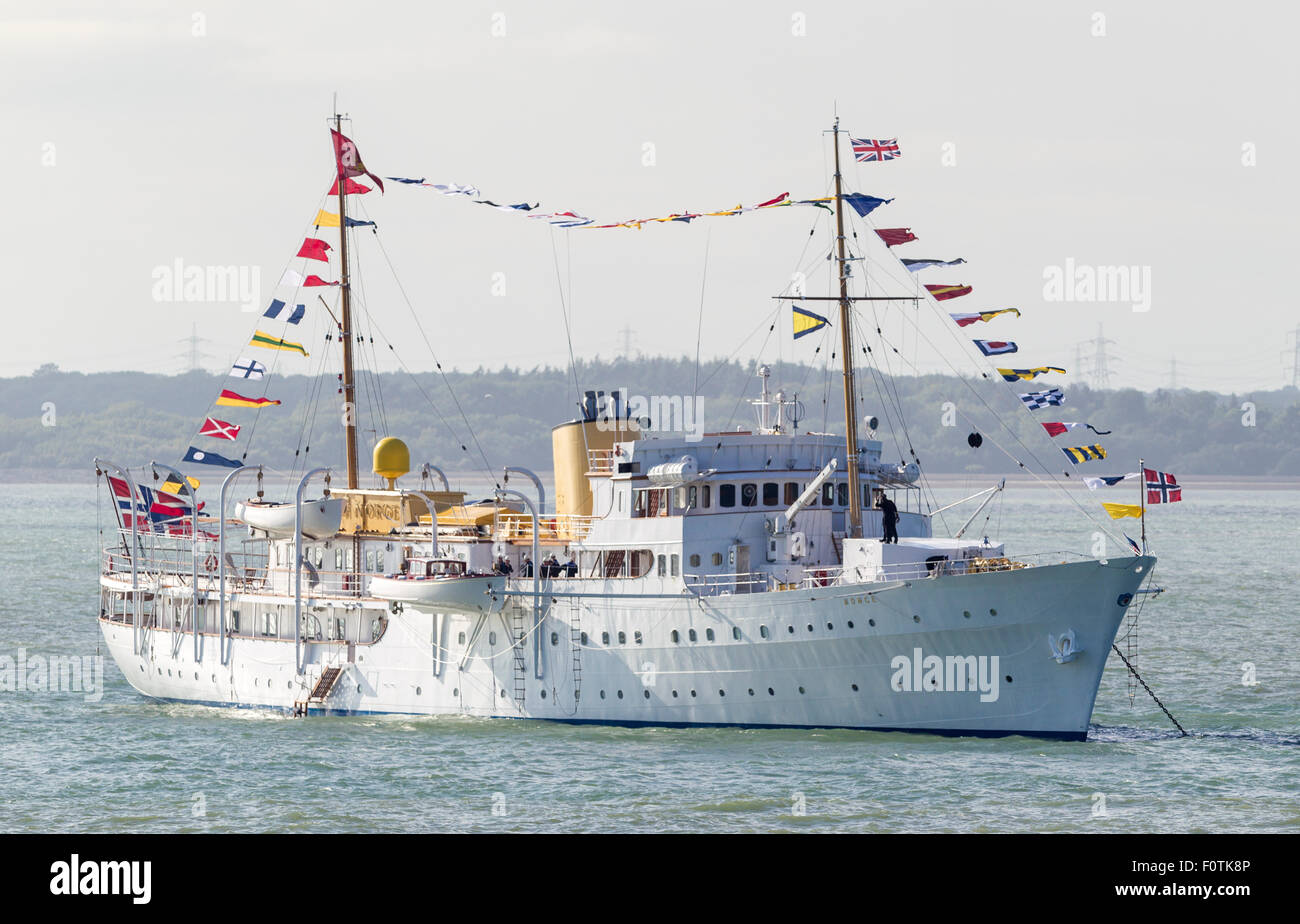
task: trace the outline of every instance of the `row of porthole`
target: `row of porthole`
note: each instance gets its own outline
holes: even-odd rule
[[[760,637],[764,639],[770,639],[769,631],[766,625],[759,625]],[[705,632],[705,640],[709,642],[715,641],[714,629],[708,628]],[[699,638],[694,628],[688,630],[688,641],[697,642]],[[678,630],[673,629],[670,634],[673,643],[679,644],[681,640]],[[733,639],[741,641],[742,635],[739,627],[732,626]],[[609,646],[611,637],[609,632],[602,632],[602,646]],[[550,635],[551,646],[558,646],[559,634],[553,631]],[[626,645],[626,632],[620,631],[617,635],[619,645]],[[588,634],[584,632],[580,636],[580,644],[587,648],[589,641]],[[635,644],[639,645],[643,643],[641,631],[635,631],[634,636]],[[496,641],[495,633],[489,633],[489,644],[495,647]],[[460,632],[458,639],[459,644],[465,644],[466,639],[465,632]],[[855,623],[850,619],[846,624],[848,629],[855,629]],[[794,625],[787,625],[788,633],[792,634],[796,631]],[[912,618],[915,623],[921,623],[920,616],[914,614]],[[872,627],[876,625],[874,618],[868,618],[868,625]],[[826,625],[828,631],[834,631],[834,624],[829,622]],[[970,610],[964,610],[963,614],[964,618],[971,618]],[[997,610],[992,608],[988,611],[992,617],[997,615]],[[808,632],[816,631],[811,623],[806,626]]]

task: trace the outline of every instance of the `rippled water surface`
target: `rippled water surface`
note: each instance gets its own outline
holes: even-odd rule
[[[1295,597],[1300,581],[1300,495],[1284,490],[1190,490],[1186,502],[1152,511],[1147,523],[1165,595],[1144,605],[1136,630],[1139,671],[1191,736],[1183,739],[1140,686],[1130,702],[1129,674],[1113,654],[1105,671],[1088,743],[825,731],[618,729],[505,720],[377,718],[291,719],[275,713],[155,703],[136,694],[106,657],[103,699],[88,703],[80,693],[0,692],[0,831],[776,831],[1143,832],[1300,831],[1300,665]],[[101,645],[95,623],[97,546],[94,488],[75,485],[7,486],[0,514],[0,655],[94,655]],[[1013,487],[992,507],[988,528],[1014,552],[1063,549],[1091,552],[1094,527],[1057,494]],[[939,488],[943,503],[985,486]],[[1242,683],[1249,663],[1258,683]]]

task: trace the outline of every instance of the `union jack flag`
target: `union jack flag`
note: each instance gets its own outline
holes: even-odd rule
[[[1177,483],[1174,475],[1150,469],[1144,469],[1144,477],[1148,504],[1169,503],[1181,501],[1181,487]]]
[[[849,138],[857,162],[874,162],[891,160],[901,156],[901,152],[896,139],[884,139],[878,140]]]

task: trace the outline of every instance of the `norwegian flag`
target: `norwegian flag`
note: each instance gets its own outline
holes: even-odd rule
[[[199,431],[199,435],[230,441],[236,440],[241,427],[238,425],[210,417],[206,417],[203,425]]]
[[[1169,503],[1181,501],[1181,487],[1177,484],[1175,476],[1147,468],[1143,469],[1146,493],[1147,504]]]
[[[901,156],[901,152],[896,139],[884,139],[878,140],[849,138],[857,162],[877,162],[891,160]]]

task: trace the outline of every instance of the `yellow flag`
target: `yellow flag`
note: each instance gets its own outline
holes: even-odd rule
[[[313,223],[316,227],[340,227],[340,219],[338,214],[329,212],[323,209],[320,209]]]
[[[1103,506],[1108,514],[1114,519],[1118,519],[1128,517],[1140,518],[1142,513],[1142,509],[1140,505],[1123,504],[1103,502]]]
[[[182,486],[173,479],[169,479],[162,485],[162,490],[168,493],[177,494],[182,490]],[[197,489],[200,485],[200,481],[196,478],[191,476],[187,476],[186,481],[191,489]]]

